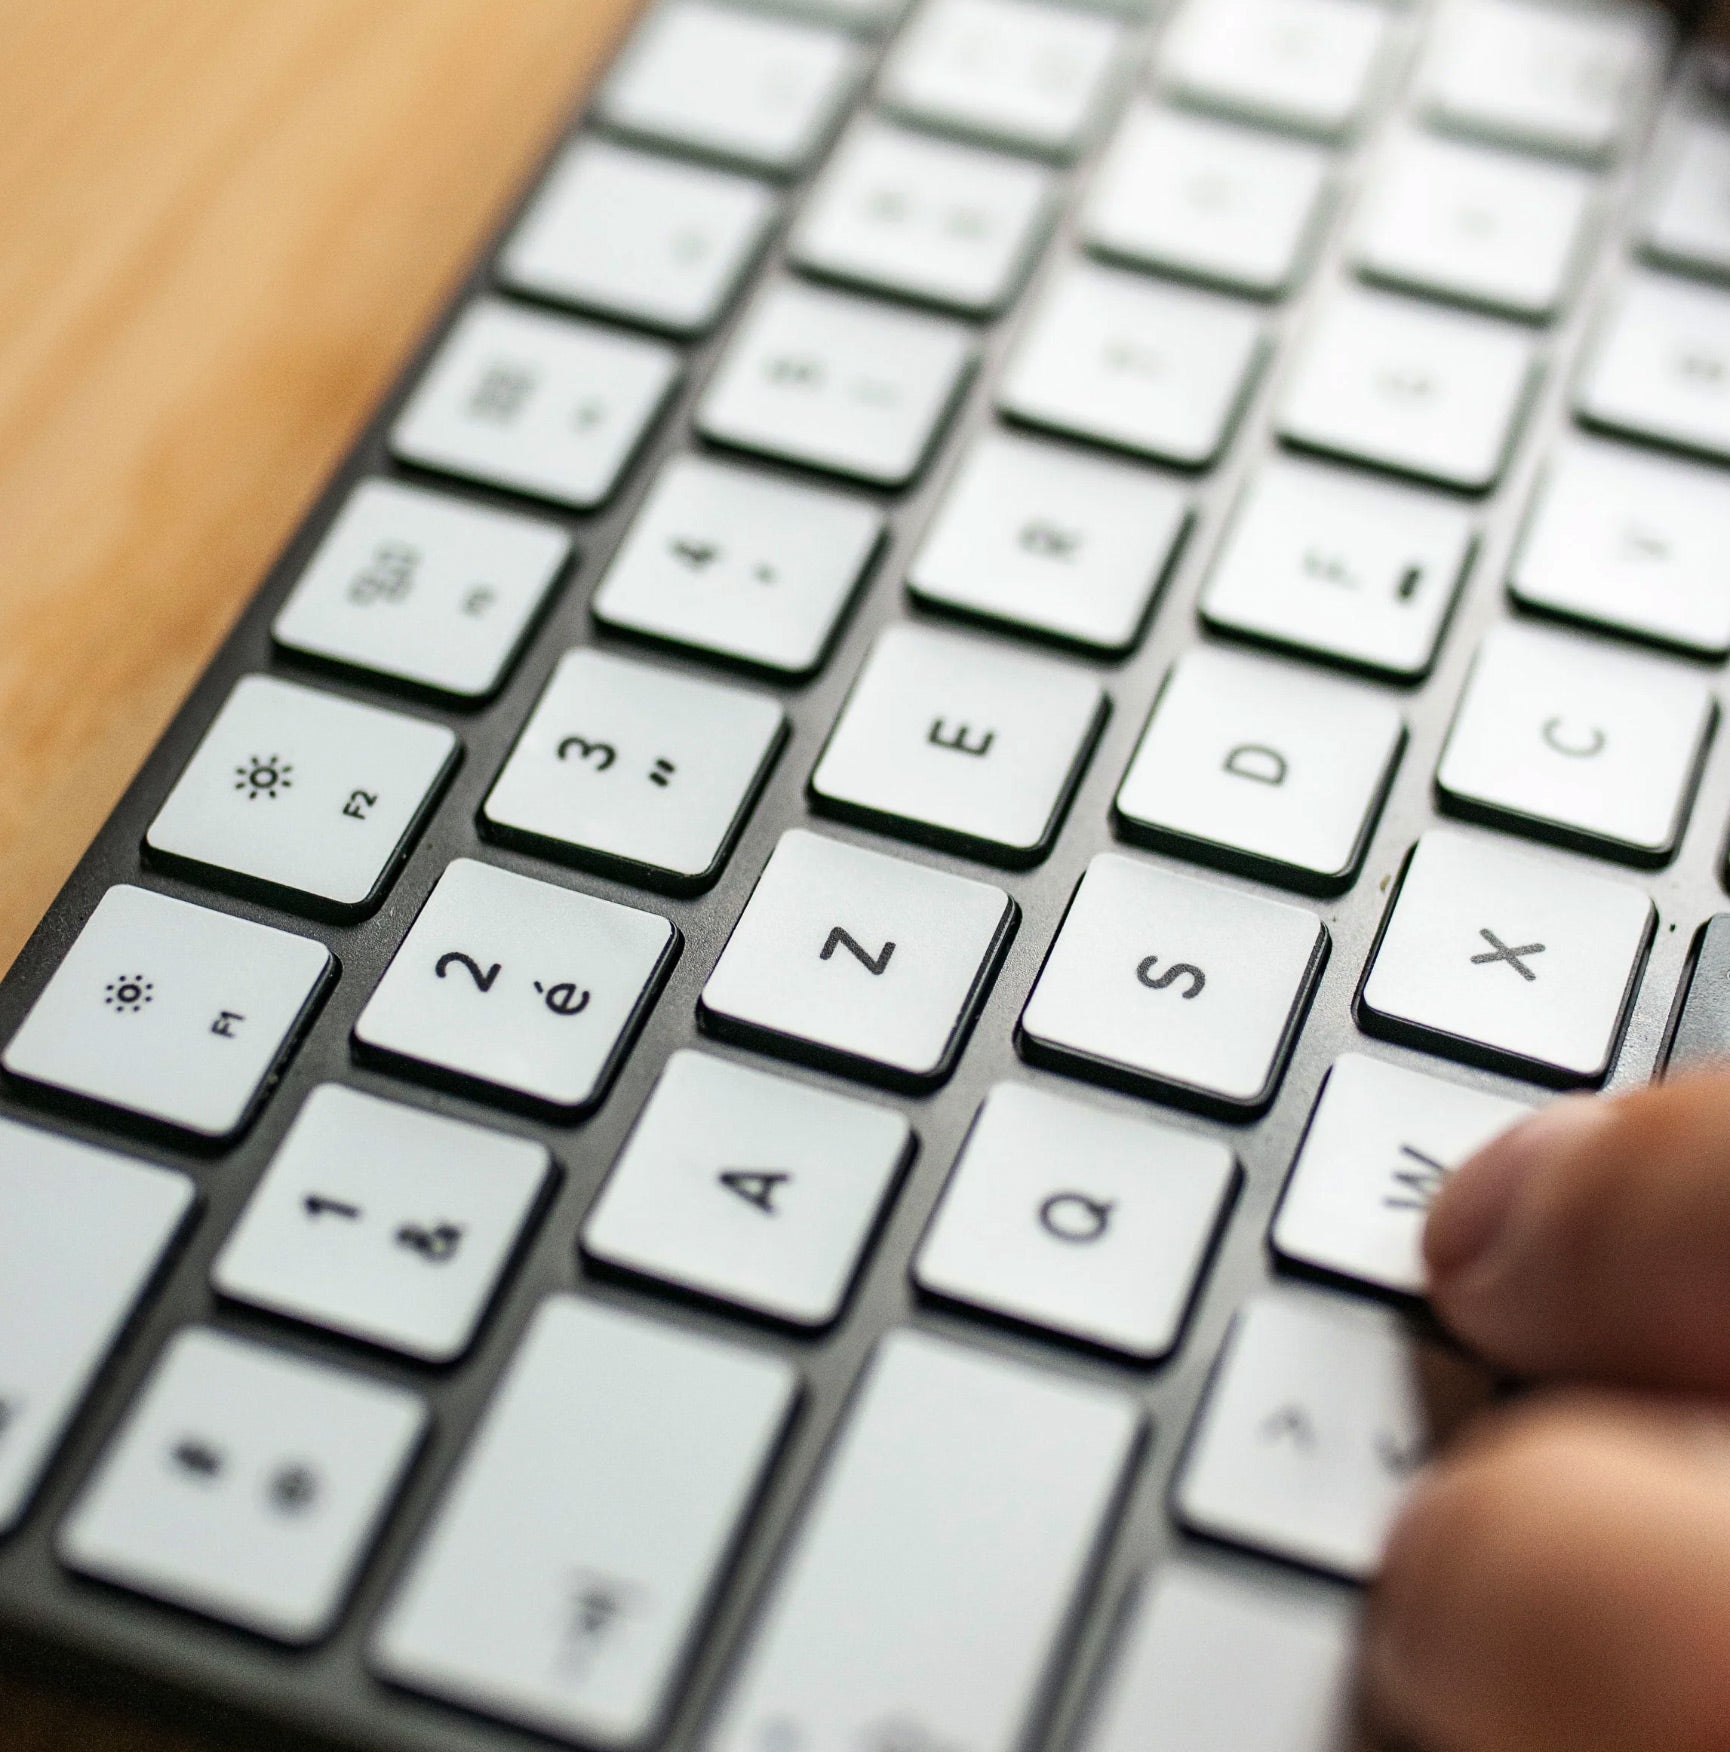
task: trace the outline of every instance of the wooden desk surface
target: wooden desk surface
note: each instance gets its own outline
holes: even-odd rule
[[[0,4],[0,967],[10,962],[331,467],[626,19],[632,0],[14,0]],[[13,1752],[194,1752],[192,1742],[0,1680],[0,1742]]]

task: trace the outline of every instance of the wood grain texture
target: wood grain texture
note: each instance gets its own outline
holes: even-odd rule
[[[633,0],[0,0],[0,966],[8,965],[280,546],[627,19]],[[0,1742],[8,1752],[195,1752],[194,1742],[0,1679]]]

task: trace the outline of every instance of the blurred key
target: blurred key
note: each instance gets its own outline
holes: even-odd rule
[[[1667,264],[1722,278],[1730,274],[1730,122],[1718,109],[1678,114],[1664,134],[1656,155],[1657,175],[1649,192],[1639,236],[1646,253]]]

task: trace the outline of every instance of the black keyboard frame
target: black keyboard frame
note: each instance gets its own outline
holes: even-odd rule
[[[804,1383],[799,1411],[658,1745],[696,1746],[865,1359],[881,1334],[904,1323],[1111,1386],[1145,1407],[1148,1439],[1029,1745],[1069,1744],[1134,1579],[1169,1549],[1283,1586],[1337,1591],[1339,1584],[1182,1536],[1166,1512],[1169,1476],[1234,1307],[1275,1277],[1296,1294],[1336,1295],[1341,1289],[1274,1266],[1267,1228],[1326,1070],[1351,1049],[1530,1099],[1535,1086],[1364,1035],[1353,1021],[1354,993],[1409,846],[1439,816],[1430,779],[1479,634],[1506,613],[1505,563],[1546,444],[1566,426],[1569,368],[1601,286],[1626,260],[1625,199],[1639,153],[1627,153],[1604,179],[1610,222],[1588,281],[1543,340],[1544,376],[1504,483],[1478,507],[1480,538],[1433,675],[1412,689],[1343,676],[1400,702],[1411,734],[1359,876],[1346,894],[1320,901],[1130,844],[1113,832],[1111,802],[1168,663],[1201,636],[1194,599],[1244,479],[1271,448],[1267,413],[1287,361],[1283,340],[1342,275],[1340,212],[1401,98],[1385,95],[1363,137],[1342,150],[1326,245],[1295,295],[1267,312],[1275,347],[1221,465],[1199,476],[1143,464],[1192,488],[1197,512],[1141,642],[1123,662],[1068,656],[1102,675],[1113,706],[1048,857],[1030,870],[1006,871],[814,814],[805,782],[877,628],[916,611],[901,587],[912,551],[970,434],[992,420],[990,390],[1010,333],[1044,278],[1075,245],[1068,211],[1011,315],[982,329],[982,361],[936,460],[905,494],[876,494],[893,526],[823,667],[808,683],[777,685],[792,731],[716,885],[696,898],[674,898],[487,840],[476,825],[480,804],[563,650],[585,642],[711,675],[716,664],[613,637],[590,621],[588,598],[664,457],[689,447],[692,400],[753,286],[780,271],[785,212],[766,260],[717,332],[690,348],[680,391],[611,504],[587,517],[394,464],[384,439],[398,407],[458,309],[495,285],[489,261],[517,215],[509,215],[281,556],[0,986],[0,1039],[10,1037],[105,889],[126,881],[325,940],[341,972],[251,1128],[231,1147],[203,1153],[144,1125],[5,1085],[0,1113],[188,1171],[200,1204],[160,1282],[104,1370],[19,1529],[0,1541],[0,1660],[15,1670],[259,1745],[379,1752],[500,1752],[548,1743],[543,1737],[394,1688],[368,1673],[364,1651],[374,1623],[533,1308],[549,1291],[572,1290],[790,1358]],[[788,1068],[698,1029],[696,997],[780,832],[795,824],[1002,884],[1018,903],[1020,920],[952,1079],[935,1092],[900,1096],[806,1066],[789,1073],[899,1107],[915,1127],[917,1152],[839,1324],[811,1338],[592,1268],[577,1255],[576,1232],[669,1052],[691,1043],[740,1062]],[[53,1554],[54,1533],[168,1335],[198,1321],[413,1388],[432,1406],[432,1431],[333,1637],[296,1651],[67,1572]],[[441,1370],[219,1300],[208,1287],[209,1264],[309,1089],[330,1079],[547,1142],[559,1177],[468,1357]],[[1244,1170],[1236,1201],[1175,1355],[1146,1369],[937,1304],[912,1290],[907,1267],[981,1097],[1002,1078],[1017,1078],[1229,1141]],[[1332,952],[1271,1112],[1251,1125],[1213,1120],[1027,1064],[1013,1045],[1017,1018],[1087,858],[1106,847],[1310,907],[1328,924]],[[683,935],[682,953],[599,1111],[575,1125],[554,1124],[361,1063],[349,1046],[353,1022],[445,864],[464,855],[665,914]],[[338,924],[224,894],[143,858],[143,833],[236,679],[272,673],[449,723],[464,752],[439,806],[374,915]],[[435,483],[472,502],[530,509],[571,529],[578,553],[496,698],[469,711],[274,650],[269,624],[351,486],[369,474]],[[1611,1084],[1634,1085],[1652,1073],[1697,928],[1723,907],[1724,824],[1730,817],[1730,735],[1712,741],[1679,856],[1663,870],[1637,871],[1550,846],[1538,855],[1622,876],[1652,893],[1660,919]],[[1065,181],[1085,175],[1159,26],[1142,25],[1093,146]],[[1395,13],[1397,87],[1408,84],[1417,11]],[[801,479],[805,472],[752,458],[746,466]],[[969,636],[1020,643],[1014,635],[976,626]],[[1460,831],[1511,844],[1512,836],[1464,824]]]

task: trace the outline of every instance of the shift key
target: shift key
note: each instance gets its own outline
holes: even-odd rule
[[[1009,1752],[1024,1742],[1137,1444],[1140,1414],[1120,1396],[904,1331],[886,1340],[868,1372],[721,1719],[708,1752],[867,1752],[914,1746],[969,1752]]]

